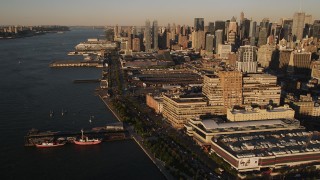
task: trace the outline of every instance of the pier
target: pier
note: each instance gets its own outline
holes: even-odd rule
[[[50,63],[49,67],[53,68],[66,67],[104,67],[96,61],[88,61],[72,60],[63,60],[61,61],[55,61],[51,63]]]
[[[74,80],[73,83],[98,83],[102,80],[98,79],[76,79],[78,80]]]
[[[76,138],[81,137],[81,131],[76,132],[66,131],[40,131],[36,129],[31,129],[28,133],[24,138],[25,144],[25,146],[34,146],[37,144],[47,141],[53,141],[58,139],[62,139],[68,143],[73,143],[73,142]],[[90,130],[84,131],[84,135],[91,137],[98,138],[102,138],[102,141],[110,141],[121,140],[132,139],[129,135],[127,130],[123,129],[123,126],[115,125],[116,126],[97,127]]]

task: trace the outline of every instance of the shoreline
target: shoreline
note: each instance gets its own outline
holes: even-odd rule
[[[142,137],[135,133],[133,128],[132,126],[128,128],[128,131],[131,135],[131,137],[138,145],[149,158],[160,171],[164,176],[165,178],[169,180],[174,179],[174,178],[168,171],[163,164],[164,163],[165,165],[165,163],[159,160],[155,157],[154,157],[152,153],[147,150],[143,145],[142,143],[143,141]],[[107,107],[109,109],[119,122],[122,122],[120,118],[111,107],[108,103],[110,102],[107,99],[103,98],[101,94],[99,92],[98,94],[99,98],[102,100]]]

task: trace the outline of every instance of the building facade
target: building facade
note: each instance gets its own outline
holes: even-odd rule
[[[317,61],[312,62],[312,66],[311,64],[312,70],[311,77],[318,80],[318,84],[320,84],[320,62],[319,60]]]
[[[154,96],[151,94],[147,94],[146,97],[146,102],[147,106],[148,106],[153,109],[154,109],[155,112],[159,114],[161,114],[163,111],[163,97],[159,96]]]
[[[296,12],[294,15],[293,20],[292,35],[296,37],[296,39],[301,41],[303,38],[303,30],[305,26],[305,13],[303,12]]]
[[[250,73],[256,73],[258,68],[257,55],[257,47],[248,45],[244,46],[240,46],[240,47],[238,50],[238,56],[237,67],[238,71]]]
[[[266,44],[267,45],[260,46],[258,50],[257,56],[257,60],[260,65],[265,68],[269,67],[271,59],[272,59],[272,55],[275,49],[275,46],[274,45]]]
[[[183,128],[188,119],[193,118],[198,118],[202,115],[211,114],[216,114],[217,112],[216,107],[208,105],[207,99],[205,97],[197,96],[193,97],[189,96],[175,96],[163,95],[163,117],[166,118],[169,123],[175,128],[179,129]]]
[[[246,105],[259,105],[261,106],[271,104],[278,105],[280,104],[281,88],[281,87],[277,85],[277,77],[269,74],[247,74],[243,76],[243,104]]]
[[[148,19],[145,23],[145,30],[144,34],[145,46],[145,51],[147,52],[151,50],[151,37],[150,26],[150,22]]]
[[[274,108],[270,107],[266,109],[254,108],[253,108],[249,106],[244,109],[234,109],[229,108],[227,111],[227,119],[230,121],[247,121],[260,120],[279,119],[294,119],[295,111],[288,106],[290,105],[285,105],[281,107],[276,107]]]

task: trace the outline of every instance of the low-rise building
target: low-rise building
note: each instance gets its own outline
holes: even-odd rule
[[[198,144],[212,147],[211,148],[211,153],[215,153],[221,157],[235,169],[240,172],[259,170],[262,168],[278,168],[290,166],[294,166],[309,163],[320,162],[320,132],[315,131],[313,132],[305,130],[300,124],[298,120],[292,119],[265,120],[255,121],[235,122],[219,123],[219,121],[215,119],[200,120],[198,119],[190,119],[186,125],[187,134],[192,137]]]
[[[298,117],[302,117],[304,116],[312,118],[316,118],[316,119],[320,117],[320,102],[313,100],[313,99],[310,94],[306,95],[300,95],[299,99],[296,99],[292,97],[288,96],[286,100],[287,102],[291,102],[291,107],[295,110]]]
[[[191,136],[198,144],[203,145],[211,145],[211,138],[218,137],[224,135],[236,134],[258,132],[262,133],[265,132],[270,132],[280,130],[305,129],[300,126],[300,122],[295,119],[281,119],[265,120],[253,121],[231,122],[225,122],[218,118],[208,119],[202,120],[198,118],[190,118],[185,125],[187,135]]]
[[[293,119],[295,114],[295,111],[288,106],[290,105],[285,105],[281,107],[277,107],[273,108],[274,107],[270,106],[266,109],[247,107],[244,109],[239,109],[229,108],[227,111],[227,119],[231,121],[240,121],[259,120],[279,119]]]

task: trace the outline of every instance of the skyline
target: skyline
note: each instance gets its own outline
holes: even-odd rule
[[[157,1],[151,3],[147,0],[137,0],[133,1],[127,0],[117,1],[113,0],[106,2],[101,0],[89,1],[82,0],[76,1],[64,1],[60,0],[52,1],[30,0],[28,2],[20,0],[5,0],[2,4],[0,8],[1,25],[86,25],[90,26],[105,25],[111,25],[130,26],[132,25],[143,26],[146,19],[153,20],[158,20],[160,27],[171,23],[193,25],[194,18],[201,17],[205,19],[205,26],[209,21],[224,20],[228,20],[235,16],[239,20],[240,13],[244,12],[246,18],[259,22],[264,18],[269,18],[273,22],[277,22],[281,18],[293,18],[293,14],[299,11],[302,3],[301,10],[307,14],[312,14],[313,20],[320,19],[320,12],[317,12],[317,7],[320,7],[320,1],[316,0],[310,0],[306,1],[298,0],[291,0],[275,1],[277,0],[261,1],[244,0],[238,1],[227,0],[223,1],[211,0],[190,1],[170,1],[169,0]]]

